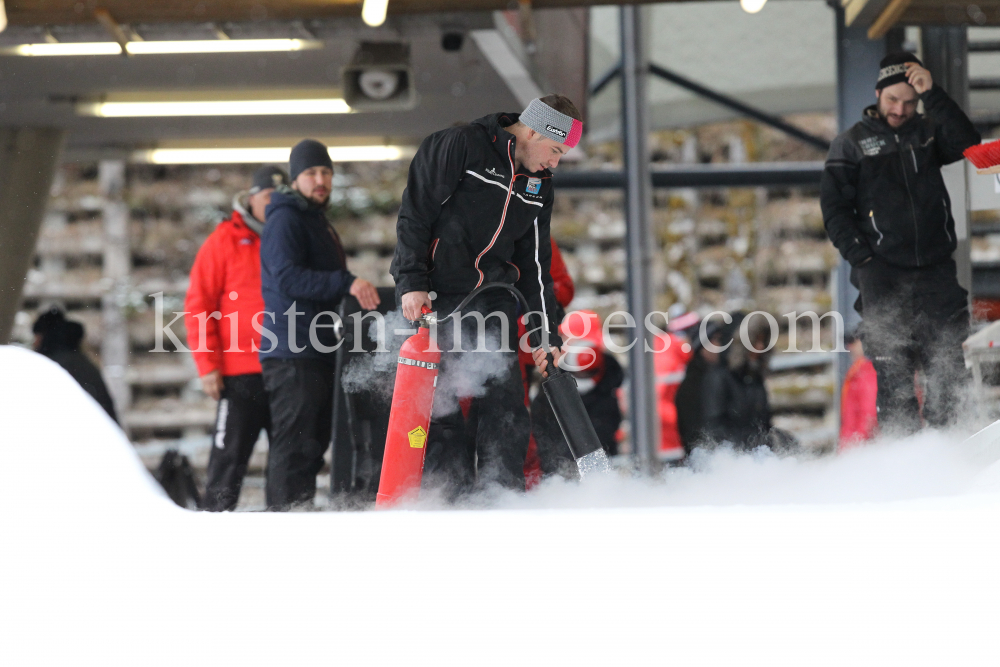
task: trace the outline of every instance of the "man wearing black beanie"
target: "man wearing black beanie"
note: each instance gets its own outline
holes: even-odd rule
[[[864,319],[864,346],[875,367],[878,378],[878,416],[881,432],[909,433],[921,428],[922,421],[937,428],[955,422],[960,390],[967,377],[960,345],[969,334],[968,294],[959,284],[952,254],[958,245],[949,197],[940,168],[961,159],[964,150],[982,139],[965,113],[933,80],[930,73],[913,54],[898,51],[883,58],[876,86],[877,104],[865,109],[861,121],[833,140],[821,182],[821,204],[827,233],[844,258],[852,265],[852,282],[859,287],[861,298],[856,306]],[[922,411],[915,391],[914,374],[919,368],[926,379]],[[923,102],[924,115],[918,113],[918,103]]]
[[[332,325],[340,300],[349,293],[357,298],[363,309],[374,310],[379,302],[376,287],[348,272],[345,254],[338,235],[324,215],[332,187],[333,165],[326,145],[307,138],[292,148],[289,162],[291,187],[280,186],[272,195],[261,240],[261,279],[265,308],[261,332],[264,338],[260,351],[265,388],[268,392],[272,424],[270,435],[266,491],[267,507],[281,511],[299,503],[310,503],[315,494],[316,476],[323,464],[323,455],[331,440],[334,366],[333,352],[338,340]]]

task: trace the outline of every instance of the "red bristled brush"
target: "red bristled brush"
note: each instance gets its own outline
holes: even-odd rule
[[[977,173],[982,174],[996,174],[1000,173],[1000,140],[972,146],[965,150],[963,154],[977,169]]]

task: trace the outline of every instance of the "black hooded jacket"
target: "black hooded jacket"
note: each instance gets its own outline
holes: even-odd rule
[[[397,223],[398,242],[390,271],[396,283],[397,297],[417,290],[464,295],[482,284],[497,281],[515,285],[525,296],[532,311],[547,315],[551,343],[559,346],[557,308],[550,271],[550,220],[553,203],[552,175],[547,169],[533,174],[515,168],[516,138],[505,129],[518,120],[519,114],[493,114],[463,126],[449,128],[430,135],[422,143],[411,164]],[[536,316],[528,331],[542,325]]]
[[[926,115],[917,115],[895,130],[880,117],[875,106],[866,109],[861,121],[837,137],[831,145],[821,183],[821,205],[827,233],[843,257],[855,267],[877,254],[891,264],[903,267],[920,267],[947,261],[956,247],[955,223],[951,213],[950,201],[941,173],[941,167],[961,159],[964,149],[981,142],[980,135],[960,107],[937,85],[921,95]]]

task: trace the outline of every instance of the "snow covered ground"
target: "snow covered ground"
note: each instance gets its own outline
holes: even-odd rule
[[[409,511],[211,514],[182,511],[164,497],[116,426],[59,367],[21,348],[0,347],[0,503],[0,665],[242,665],[370,664],[835,665],[996,665],[1000,616],[1000,471],[994,446],[959,446],[960,437],[926,434],[905,442],[881,444],[833,458],[800,460],[718,453],[656,482],[611,478],[576,486],[553,481],[530,495],[495,494],[475,501],[477,509],[449,510],[430,497]]]

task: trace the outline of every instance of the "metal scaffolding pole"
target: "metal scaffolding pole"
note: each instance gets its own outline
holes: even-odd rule
[[[880,62],[886,53],[886,39],[871,40],[867,39],[867,29],[856,24],[852,26],[844,26],[844,10],[838,6],[834,14],[836,23],[838,131],[843,132],[861,120],[863,110],[876,102],[875,91]],[[834,296],[834,306],[843,318],[846,332],[855,329],[861,318],[853,307],[859,292],[850,282],[851,266],[842,258],[837,269]],[[849,353],[838,353],[836,357],[836,383],[834,397],[836,412],[839,420],[840,406],[840,389],[851,363]]]
[[[656,407],[653,356],[646,351],[652,337],[645,327],[646,316],[653,310],[651,270],[654,245],[650,226],[652,195],[648,141],[649,137],[647,91],[648,55],[644,25],[649,25],[647,10],[625,4],[620,10],[622,65],[622,133],[625,174],[625,200],[628,264],[628,306],[635,323],[629,356],[631,438],[634,458],[640,471],[650,473],[653,468],[653,453],[659,438],[659,422]]]

